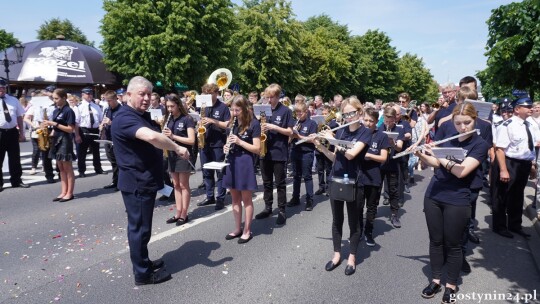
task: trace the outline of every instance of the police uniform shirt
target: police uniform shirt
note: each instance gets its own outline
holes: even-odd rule
[[[122,106],[120,103],[113,109],[110,107],[106,108],[108,109],[105,113],[105,117],[107,117],[111,122],[115,119],[118,113],[118,112]],[[111,130],[112,122],[111,124],[111,125],[105,125],[105,135],[108,140],[112,140]]]
[[[0,129],[11,129],[17,127],[17,118],[23,116],[25,112],[22,106],[16,98],[9,95],[5,94],[3,98],[6,104],[8,112],[11,118],[11,122],[7,122],[5,118],[4,111],[7,110],[3,108],[3,104],[0,97]]]
[[[227,135],[225,130],[214,124],[207,124],[206,127],[206,135],[205,133],[206,145],[207,147],[218,148],[222,148],[225,144]],[[231,117],[229,108],[221,101],[217,100],[213,106],[209,107],[205,107],[205,117],[215,119],[221,122],[229,121]]]
[[[64,126],[75,125],[75,115],[74,111],[70,108],[68,104],[67,104],[60,108],[56,108],[54,111],[52,116],[50,120],[51,120],[59,124]],[[54,127],[54,133],[55,137],[60,137],[65,134],[71,134],[64,131],[57,127]]]
[[[287,161],[288,157],[289,137],[273,130],[269,130],[266,132],[267,138],[266,144],[267,148],[267,152],[264,158],[265,160],[280,161]],[[294,127],[294,121],[292,117],[292,113],[290,109],[278,102],[276,106],[272,111],[272,117],[266,117],[266,123],[277,125],[282,128]]]
[[[381,170],[388,172],[398,172],[398,165],[399,159],[393,159],[393,157],[396,153],[395,149],[393,148],[392,147],[386,162],[381,166]],[[404,141],[404,135],[405,137],[404,128],[397,125],[393,125],[395,126],[388,130],[390,132],[398,133],[397,137],[394,141],[396,144],[399,140]],[[381,125],[378,130],[382,132],[387,130],[385,125]]]
[[[78,125],[83,128],[88,128],[93,129],[98,128],[101,121],[102,121],[103,115],[102,109],[95,103],[91,103],[83,99],[81,103],[78,107],[79,113],[79,118]],[[92,126],[90,115],[90,109],[94,118],[94,123]]]
[[[441,166],[435,170],[435,172],[427,188],[425,196],[439,202],[452,205],[469,206],[471,199],[471,186],[475,179],[479,179],[479,183],[482,184],[482,176],[473,171],[463,178],[458,178],[447,170]],[[490,147],[488,143],[475,133],[471,137],[463,141],[456,139],[441,144],[440,147],[459,147],[464,149],[466,153],[466,157],[470,157],[476,159],[480,164],[474,171],[482,171],[481,163],[487,159],[487,153]],[[461,163],[461,161],[456,161],[456,163]]]
[[[339,140],[350,141],[354,143],[361,142],[365,144],[366,148],[363,149],[360,155],[351,160],[349,160],[345,157],[344,153],[339,152],[335,153],[335,158],[333,168],[333,172],[332,176],[339,177],[344,177],[344,174],[348,174],[348,178],[353,181],[356,180],[360,173],[359,171],[360,159],[362,159],[365,154],[366,149],[370,143],[371,139],[371,130],[362,125],[354,131],[350,131],[348,127],[338,130],[335,138]],[[358,182],[361,183],[360,179]]]
[[[188,129],[190,128],[195,129],[195,123],[193,119],[190,115],[181,115],[177,118],[171,117],[167,126],[173,133],[174,135],[186,138],[188,137]],[[183,143],[177,142],[177,144],[189,150],[192,148],[192,145],[188,145]]]
[[[361,184],[366,185],[380,187],[382,184],[381,168],[382,164],[381,163],[364,157],[361,160],[361,164],[360,168],[362,172],[361,177]],[[371,140],[367,152],[374,155],[381,155],[381,151],[384,150],[390,149],[391,147],[389,140],[388,135],[383,132],[379,130],[373,130]]]
[[[254,118],[251,121],[250,126],[246,130],[242,132],[242,128],[237,126],[237,130],[235,130],[235,134],[243,141],[249,144],[253,144],[253,138],[260,138],[261,134],[261,127],[259,121]],[[230,153],[233,154],[251,153],[244,148],[238,145],[235,145]]]
[[[535,153],[533,148],[532,152],[529,148],[529,144],[528,137],[524,120],[517,116],[513,116],[502,124],[497,131],[496,147],[504,149],[505,154],[507,157],[521,160],[527,160],[531,161],[535,159]],[[532,137],[533,145],[540,139],[538,127],[529,123],[529,127]]]
[[[112,123],[112,130],[113,148],[119,170],[118,186],[119,190],[131,193],[140,192],[153,192],[163,188],[163,152],[147,142],[136,138],[135,134],[141,128],[145,127],[160,133],[159,127],[152,120],[149,112],[140,113],[129,106],[122,106]]]
[[[299,135],[306,137],[307,136],[317,133],[318,125],[316,122],[308,118],[303,121],[299,122],[299,126],[298,131]],[[312,152],[316,149],[313,143],[305,142],[296,146],[297,139],[291,142],[293,151],[297,152],[306,153]]]

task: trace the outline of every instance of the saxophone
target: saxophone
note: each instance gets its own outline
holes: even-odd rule
[[[43,127],[45,128],[39,128],[39,129],[35,131],[38,136],[37,141],[38,139],[38,146],[39,150],[44,151],[48,151],[50,147],[49,140],[49,132],[48,127]],[[43,120],[48,120],[47,110],[45,109],[43,112]]]
[[[162,131],[164,128],[168,128],[168,124],[172,115],[172,113],[169,113],[169,114],[165,123],[162,123],[161,127]],[[168,158],[169,154],[168,155],[168,150],[163,150],[163,156],[166,158]]]
[[[266,123],[266,117],[264,112],[261,112],[260,115],[261,130],[260,143],[260,151],[259,155],[263,158],[266,154],[267,150],[266,143],[267,137],[266,133],[262,132],[263,128],[263,127]]]
[[[205,138],[206,128],[203,124],[203,119],[205,116],[205,108],[204,104],[201,106],[200,117],[199,125],[197,131],[198,147],[201,149],[203,149],[205,145]]]

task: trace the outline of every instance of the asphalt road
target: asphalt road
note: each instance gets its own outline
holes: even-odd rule
[[[65,203],[55,203],[51,201],[59,192],[59,183],[47,184],[42,173],[30,177],[25,170],[23,181],[32,185],[29,189],[11,189],[8,182],[0,197],[0,303],[316,303],[439,303],[443,293],[430,300],[421,299],[420,292],[429,281],[428,235],[422,208],[423,194],[433,171],[425,170],[416,173],[417,184],[413,187],[401,214],[402,229],[395,229],[388,223],[389,207],[380,205],[375,226],[376,247],[367,247],[363,240],[360,245],[356,273],[351,276],[344,276],[345,262],[332,272],[326,272],[323,267],[332,256],[330,204],[325,196],[317,196],[314,210],[306,213],[301,206],[287,209],[288,220],[285,226],[275,226],[275,217],[254,221],[252,228],[255,238],[245,245],[225,240],[225,235],[234,229],[229,196],[226,209],[215,212],[212,206],[198,208],[195,204],[205,198],[201,190],[194,190],[190,210],[190,222],[182,227],[167,225],[164,221],[174,214],[174,204],[157,202],[154,214],[153,235],[149,248],[151,259],[163,258],[174,279],[159,285],[135,287],[127,248],[126,215],[120,193],[101,189],[111,181],[111,175],[91,175],[76,180],[75,200]],[[493,234],[489,227],[491,216],[482,192],[478,207],[478,233],[482,243],[470,247],[468,257],[473,270],[460,280],[460,303],[487,303],[486,296],[508,299],[490,302],[515,303],[517,292],[519,298],[536,293],[536,303],[540,303],[540,273],[533,256],[540,253],[539,238],[536,232],[529,242],[518,236],[510,240]],[[23,169],[29,170],[29,143],[22,143]],[[262,193],[256,192],[255,213],[263,210]],[[193,188],[202,181],[198,171],[190,180]],[[345,238],[342,254],[344,260],[348,254],[348,244]],[[530,221],[524,217],[525,230],[532,232]],[[348,237],[348,225],[344,224],[344,237]],[[7,166],[3,165],[4,179],[7,175]],[[288,194],[289,199],[292,183],[289,179]]]

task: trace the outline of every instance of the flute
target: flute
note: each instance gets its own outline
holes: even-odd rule
[[[460,137],[474,133],[480,134],[480,130],[479,129],[475,129],[464,133],[458,134],[454,136],[444,139],[437,141],[435,141],[429,144],[430,145],[434,146]],[[413,149],[404,151],[397,154],[393,156],[393,160],[394,159],[410,154],[414,153],[418,151],[424,150],[427,144],[424,144]]]
[[[350,125],[358,122],[362,122],[362,119],[358,119],[358,120],[353,121],[335,128],[333,129],[327,130],[333,132],[337,130],[341,129]],[[296,142],[296,145],[301,144],[311,139],[311,138],[322,137],[322,132],[318,132],[314,137],[305,138],[300,140]],[[327,131],[322,131],[325,132]]]

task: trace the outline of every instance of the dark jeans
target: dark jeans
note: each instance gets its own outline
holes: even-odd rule
[[[265,160],[261,159],[260,164],[264,190],[263,198],[265,203],[265,208],[268,210],[272,210],[273,200],[273,195],[274,179],[276,184],[277,194],[278,207],[281,211],[285,211],[286,201],[286,161],[277,161]]]
[[[79,145],[77,150],[78,173],[86,173],[86,158],[89,147],[92,153],[93,159],[92,161],[95,172],[103,171],[102,170],[100,158],[100,148],[99,143],[95,142],[94,140],[99,138],[97,136],[85,135],[85,133],[90,134],[99,134],[99,130],[95,129],[79,128],[82,141]]]
[[[107,158],[111,164],[112,168],[113,177],[112,178],[112,183],[117,184],[118,182],[118,167],[116,161],[116,159],[113,148],[113,145],[107,144],[105,146],[105,150]]]
[[[214,199],[214,188],[217,184],[217,200],[224,200],[226,193],[226,189],[222,185],[223,174],[221,170],[211,170],[203,169],[203,177],[206,189],[206,195],[207,199]],[[210,147],[206,146],[200,151],[201,163],[203,165],[210,162],[215,161],[219,162],[224,160],[224,153],[222,147]],[[217,183],[214,177],[214,172],[217,176]]]
[[[315,153],[316,161],[316,165],[319,183],[319,189],[323,189],[323,190],[327,191],[330,178],[330,176],[332,168],[332,163],[324,154],[320,153]]]
[[[50,179],[54,178],[54,174],[52,164],[52,159],[48,157],[49,151],[50,150],[44,151],[39,150],[38,144],[38,140],[34,138],[31,139],[33,148],[32,155],[32,168],[37,168],[38,162],[39,164],[39,160],[41,157],[43,168],[44,173],[45,171],[45,178]]]
[[[313,201],[313,188],[312,167],[314,156],[313,152],[297,152],[293,151],[291,156],[295,175],[293,179],[293,191],[292,198],[299,198],[300,192],[301,181],[303,178],[305,184],[306,192],[306,201]]]
[[[10,175],[10,181],[12,186],[17,186],[22,182],[21,178],[22,174],[22,168],[20,160],[19,132],[17,128],[10,129],[0,129],[0,165],[2,167],[6,152],[8,156],[8,167]],[[3,186],[3,173],[0,182],[0,186]]]
[[[409,180],[408,175],[409,177],[408,170],[408,163],[409,155],[402,157],[403,159],[399,161],[399,175],[398,186],[399,202],[400,202],[404,203],[405,201],[404,197],[405,189],[405,185],[407,185]]]
[[[470,219],[471,211],[470,206],[458,206],[441,203],[426,197],[424,199],[424,211],[429,234],[430,243],[429,248],[430,262],[433,279],[441,279],[442,275],[442,269],[445,263],[445,252],[446,254],[447,283],[456,285],[458,280],[462,264],[463,255],[461,247],[461,240],[463,233]]]
[[[382,180],[386,180],[386,183],[388,187],[388,197],[392,213],[396,213],[400,209],[399,204],[400,195],[399,194],[399,183],[400,177],[399,172],[395,172],[381,171],[381,176]]]
[[[336,200],[330,200],[333,220],[332,223],[332,235],[334,252],[341,252],[341,244],[343,232],[344,214],[344,205],[346,205],[347,211],[348,221],[350,232],[350,254],[356,255],[358,246],[362,232],[362,218],[361,201],[363,201],[364,193],[363,187],[357,187],[357,200],[352,202],[347,202]]]
[[[152,274],[151,263],[148,254],[148,246],[151,236],[152,221],[156,192],[132,193],[122,191],[122,195],[124,202],[128,218],[128,225],[127,230],[130,253],[130,257],[132,262],[135,279],[138,281],[146,279]]]
[[[381,192],[381,187],[368,185],[364,187],[364,199],[360,202],[361,206],[360,219],[360,224],[362,224],[363,216],[362,216],[365,204],[367,208],[366,216],[365,229],[365,233],[373,233],[373,224],[376,217],[377,209]]]
[[[462,240],[462,250],[465,256],[465,254],[469,238],[468,237],[468,230],[473,230],[475,225],[475,217],[477,201],[479,194],[479,193],[481,189],[471,189],[471,216],[468,223],[466,228],[463,233]]]

